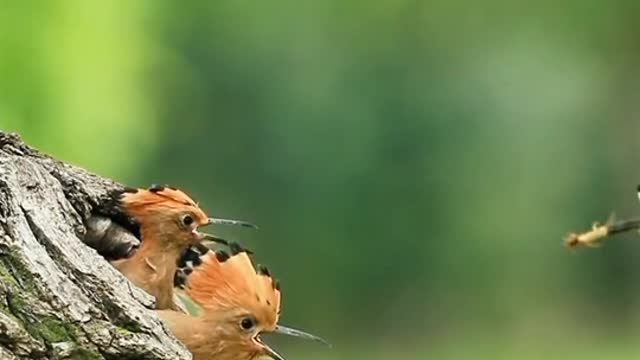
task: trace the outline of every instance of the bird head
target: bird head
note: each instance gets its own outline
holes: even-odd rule
[[[261,335],[268,333],[279,333],[327,343],[317,336],[298,330],[283,326],[278,323],[280,313],[281,297],[279,282],[273,278],[266,267],[259,266],[256,272],[248,253],[235,244],[231,256],[222,251],[209,252],[203,256],[203,262],[188,276],[186,291],[187,295],[202,307],[202,319],[207,325],[209,341],[214,349],[207,348],[206,352],[216,354],[216,359],[249,360],[263,356],[267,356],[277,360],[285,359],[262,340]]]
[[[204,240],[219,241],[223,240],[211,235],[197,231],[200,227],[214,224],[237,225],[256,228],[254,225],[243,221],[211,218],[183,191],[167,186],[153,186],[148,189],[128,189],[123,192],[120,198],[120,207],[140,225],[140,231],[144,239],[146,233],[161,239],[166,239],[176,246],[183,247],[197,244]]]

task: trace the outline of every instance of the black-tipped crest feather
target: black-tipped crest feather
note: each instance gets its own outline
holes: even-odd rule
[[[229,254],[222,250],[219,250],[215,252],[215,253],[217,260],[222,263],[226,261],[230,258]]]

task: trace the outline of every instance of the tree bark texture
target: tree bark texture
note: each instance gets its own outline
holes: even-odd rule
[[[0,132],[0,359],[191,359],[191,355],[170,333],[153,311],[153,299],[143,291],[135,287],[94,250],[80,240],[85,232],[84,222],[100,204],[107,200],[111,192],[122,189],[122,185],[45,155],[23,143],[18,135]]]

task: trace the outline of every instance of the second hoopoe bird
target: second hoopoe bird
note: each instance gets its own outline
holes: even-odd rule
[[[153,186],[148,189],[126,189],[115,196],[113,204],[109,204],[102,212],[106,212],[112,218],[94,217],[87,222],[87,233],[84,240],[87,244],[97,249],[99,253],[111,260],[112,265],[120,271],[133,283],[156,298],[156,309],[164,309],[175,308],[173,297],[174,278],[177,268],[177,262],[187,249],[193,246],[200,246],[203,241],[225,242],[220,238],[198,231],[199,227],[215,224],[224,224],[256,227],[243,221],[210,218],[184,191],[165,186]]]
[[[231,256],[221,250],[209,252],[202,257],[202,263],[193,269],[186,281],[186,293],[200,308],[197,315],[192,316],[178,311],[164,310],[158,312],[168,325],[174,335],[192,352],[194,360],[250,360],[265,356],[278,360],[285,360],[282,356],[261,340],[261,335],[267,333],[278,333],[295,336],[327,343],[319,337],[278,324],[280,312],[281,296],[279,283],[271,275],[266,267],[259,267],[256,271],[246,251],[236,244],[231,244]]]

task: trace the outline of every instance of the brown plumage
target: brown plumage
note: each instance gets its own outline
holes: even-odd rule
[[[241,251],[229,257],[225,252],[210,252],[203,256],[203,261],[187,279],[186,294],[201,307],[201,313],[197,316],[191,316],[180,312],[167,310],[158,313],[166,321],[174,335],[183,342],[192,353],[195,360],[249,360],[265,355],[277,359],[284,359],[261,340],[260,335],[264,333],[277,332],[323,341],[312,335],[278,325],[281,295],[278,283],[267,271],[256,272],[249,257],[245,251]]]
[[[183,191],[165,186],[153,186],[148,189],[128,189],[116,195],[114,204],[109,204],[104,211],[109,217],[94,217],[87,222],[88,231],[84,241],[104,256],[133,283],[156,298],[156,309],[176,308],[173,299],[173,286],[178,260],[187,249],[200,243],[204,240],[220,241],[221,239],[198,231],[198,227],[213,224],[237,224],[245,226],[253,225],[238,221],[209,218],[205,212]],[[136,244],[136,235],[140,240]]]
[[[196,229],[200,226],[208,225],[208,216],[199,208],[195,202],[182,191],[169,188],[163,188],[159,190],[139,190],[135,193],[125,192],[120,201],[122,209],[140,224],[140,236],[142,241],[138,250],[129,258],[113,261],[112,264],[137,286],[143,289],[156,298],[156,309],[164,309],[173,307],[173,280],[177,267],[177,260],[188,247],[199,242],[201,238]]]

